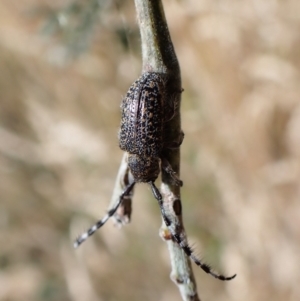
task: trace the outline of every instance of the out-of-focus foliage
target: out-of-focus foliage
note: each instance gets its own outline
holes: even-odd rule
[[[157,235],[160,224],[160,215],[155,201],[146,185],[138,185],[134,199],[132,223],[120,231],[109,223],[76,251],[72,249],[72,239],[103,214],[109,203],[122,152],[118,149],[117,134],[120,117],[119,107],[122,96],[141,70],[139,38],[133,1],[73,1],[2,0],[0,4],[0,261],[0,301],[37,300],[180,300],[180,295],[168,276],[170,269],[166,246]],[[194,267],[202,300],[295,301],[299,299],[300,263],[300,86],[299,82],[300,52],[300,2],[296,0],[237,1],[195,0],[177,1],[165,0],[164,6],[175,48],[181,65],[183,85],[182,122],[185,138],[182,148],[183,209],[186,230],[196,250],[219,270],[239,274],[234,281],[227,283],[217,281]]]
[[[128,4],[128,1],[110,1],[104,0],[100,1],[96,0],[88,0],[84,1],[78,0],[65,4],[64,8],[59,7],[57,8],[43,6],[39,9],[36,10],[36,13],[45,16],[45,22],[41,30],[41,34],[48,34],[58,36],[61,43],[62,43],[66,46],[67,53],[65,59],[75,56],[75,57],[88,50],[94,38],[101,35],[101,33],[105,34],[107,28],[111,34],[115,33],[125,50],[129,50],[129,38],[133,44],[133,39],[137,39],[139,33],[134,23],[134,28],[129,28],[122,18],[116,18],[115,11],[122,11],[125,4]]]

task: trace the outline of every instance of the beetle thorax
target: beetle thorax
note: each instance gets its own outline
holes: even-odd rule
[[[157,157],[145,157],[133,154],[129,154],[128,159],[128,165],[132,174],[133,177],[136,182],[146,182],[155,181],[157,178],[159,174],[160,170],[159,165],[159,160],[161,160]]]

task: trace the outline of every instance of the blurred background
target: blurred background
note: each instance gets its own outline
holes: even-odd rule
[[[0,300],[6,301],[155,300],[182,300],[176,287],[169,278],[170,266],[167,248],[158,235],[161,219],[158,206],[146,184],[136,188],[133,206],[132,222],[120,230],[110,222],[76,251],[72,247],[74,238],[103,215],[109,203],[122,154],[118,147],[117,135],[120,119],[120,102],[130,85],[141,73],[140,41],[133,1],[57,0],[1,0],[0,5]],[[228,275],[238,273],[237,279],[226,283],[214,279],[193,265],[201,300],[240,301],[296,301],[300,295],[300,89],[299,78],[300,56],[300,2],[296,0],[252,0],[246,1],[224,0],[163,0],[172,38],[181,67],[184,92],[182,96],[182,127],[185,133],[182,149],[181,178],[184,182],[182,193],[184,222],[189,239],[198,254],[219,271]]]

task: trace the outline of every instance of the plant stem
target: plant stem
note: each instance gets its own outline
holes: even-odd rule
[[[173,118],[165,124],[166,137],[172,141],[179,141],[182,134],[181,128],[180,111],[180,102],[182,89],[181,84],[180,68],[170,36],[161,0],[135,0],[137,14],[141,35],[143,66],[143,72],[156,72],[163,73],[166,77],[166,100],[175,104],[175,113]],[[172,239],[168,229],[163,221],[160,231],[160,235],[167,243],[172,266],[171,279],[175,282],[179,289],[183,300],[188,301],[199,301],[196,284],[189,259],[181,248]],[[162,171],[162,179],[161,192],[163,196],[165,209],[172,217],[172,223],[184,231],[181,212],[174,215],[174,207],[180,205],[180,187],[174,185],[170,177],[166,172]],[[165,150],[163,154],[179,177],[180,169],[180,153],[179,148]]]

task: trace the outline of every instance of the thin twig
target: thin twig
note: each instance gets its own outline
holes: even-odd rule
[[[135,0],[137,15],[141,34],[143,65],[143,72],[158,72],[166,75],[166,90],[167,100],[176,104],[175,107],[176,111],[173,118],[165,124],[166,135],[170,141],[179,141],[182,134],[180,118],[180,101],[182,88],[181,85],[180,68],[170,36],[164,13],[162,4],[160,0]],[[183,250],[172,240],[168,229],[163,222],[160,232],[160,236],[167,242],[171,260],[172,271],[171,278],[178,286],[183,300],[188,301],[199,301],[196,285],[189,258],[185,254]],[[180,209],[174,214],[175,207],[181,206],[180,199],[180,186],[174,186],[169,174],[162,170],[162,179],[161,192],[163,196],[164,206],[167,212],[173,212],[169,216],[173,217],[172,223],[183,230],[182,214],[177,215]],[[180,154],[179,149],[173,149],[164,151],[164,156],[170,163],[174,171],[179,175],[180,167]]]
[[[120,196],[129,184],[133,182],[132,176],[129,170],[127,159],[128,154],[125,152],[122,159],[119,169],[114,188],[113,193],[110,204],[108,208],[108,211],[114,207]],[[115,221],[116,225],[120,227],[130,222],[132,207],[132,198],[134,190],[133,188],[131,192],[128,196],[124,197],[122,203],[117,210],[113,217]]]

